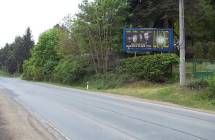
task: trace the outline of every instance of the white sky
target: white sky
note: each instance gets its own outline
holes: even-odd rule
[[[23,35],[24,34],[27,27],[30,27],[32,31],[33,39],[36,40],[40,34],[50,28],[51,28],[58,23],[62,21],[63,18],[69,14],[73,15],[78,12],[78,4],[79,4],[83,1],[81,0],[0,0],[0,47],[3,47],[8,41],[8,43],[12,43],[15,37],[19,35]]]

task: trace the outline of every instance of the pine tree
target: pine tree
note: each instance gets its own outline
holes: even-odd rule
[[[15,51],[15,56],[17,60],[17,70],[18,72],[22,72],[22,68],[23,62],[27,59],[31,57],[31,50],[34,44],[34,41],[32,39],[31,32],[30,28],[27,28],[25,35],[22,37],[18,37],[16,38],[14,43]]]

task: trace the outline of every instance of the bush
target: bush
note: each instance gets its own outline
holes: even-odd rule
[[[35,67],[34,59],[32,58],[30,59],[25,61],[23,65],[23,71],[22,78],[28,80],[33,80],[40,81],[44,79],[44,76],[42,67],[36,66]]]
[[[33,62],[31,58],[30,60],[26,60],[23,65],[23,74],[22,75],[23,79],[29,80],[33,80],[33,71],[34,67],[33,66]]]
[[[209,81],[209,93],[210,91],[209,95],[210,100],[211,99],[215,99],[215,75],[212,79],[212,80]]]
[[[86,65],[84,61],[74,59],[70,58],[65,58],[64,60],[63,58],[55,68],[53,75],[54,79],[54,81],[59,82],[61,82],[67,84],[71,84],[72,82],[80,80],[84,75],[85,71],[84,68]]]
[[[192,81],[190,83],[189,82],[187,86],[192,89],[197,89],[197,90],[208,87],[209,86],[209,82],[208,81],[203,79],[201,79]]]
[[[43,75],[44,75],[43,79],[47,81],[52,80],[53,76],[53,72],[55,68],[58,64],[58,61],[48,60],[47,60],[43,67],[42,72],[43,70]]]
[[[214,56],[215,48],[215,42],[211,42],[213,41],[209,42],[208,43],[209,48],[208,53],[208,58],[211,59],[215,59],[215,54]]]
[[[198,89],[196,90],[204,89],[204,95],[201,97],[205,97],[209,100],[214,100],[215,102],[215,76],[210,80],[201,79],[199,80],[195,80],[189,83],[187,86],[193,89]]]
[[[130,80],[129,76],[124,74],[120,75],[113,73],[108,72],[110,73],[101,74],[97,74],[87,77],[84,79],[84,83],[89,82],[89,86],[97,89],[104,89],[113,88],[121,86],[127,81]]]
[[[130,76],[139,80],[145,80],[159,82],[163,82],[169,79],[172,75],[172,66],[178,63],[178,57],[174,54],[158,54],[156,55],[149,55],[132,58],[125,59],[120,61],[119,64],[116,69],[119,74],[123,74],[130,75]]]
[[[200,42],[196,42],[194,45],[193,54],[195,59],[196,58],[203,58],[204,56],[204,47],[205,47],[203,43]]]

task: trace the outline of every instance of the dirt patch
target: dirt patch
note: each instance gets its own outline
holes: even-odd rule
[[[12,139],[11,135],[10,135],[8,130],[5,128],[7,124],[3,117],[2,116],[1,111],[0,114],[0,139],[3,140],[12,140]]]
[[[52,134],[35,119],[20,105],[14,100],[10,97],[5,94],[1,89],[0,91],[0,140],[55,140],[59,139],[57,138]]]

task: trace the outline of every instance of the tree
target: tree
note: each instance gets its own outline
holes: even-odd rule
[[[96,0],[93,2],[89,2],[86,0],[80,5],[80,12],[77,16],[73,23],[72,27],[72,31],[75,38],[79,40],[78,44],[82,50],[90,55],[93,66],[95,72],[99,72],[106,73],[109,67],[110,56],[113,51],[118,49],[121,43],[121,36],[122,28],[124,27],[127,13],[127,3],[123,0]]]
[[[30,58],[31,54],[31,49],[33,48],[34,42],[32,39],[31,32],[30,28],[28,27],[24,36],[22,37],[17,37],[15,38],[15,42],[13,43],[14,47],[14,57],[16,58],[17,66],[17,72],[21,73],[22,71],[22,66],[24,61]]]
[[[12,44],[6,44],[4,48],[0,50],[1,67],[2,69],[7,71],[11,73],[17,72],[20,73],[22,72],[22,66],[23,62],[31,56],[31,49],[33,48],[34,42],[31,37],[31,33],[30,28],[27,28],[25,35],[23,37],[17,36]]]
[[[14,48],[12,44],[9,44],[7,43],[4,48],[3,47],[0,51],[0,60],[1,70],[8,71],[6,72],[12,73],[16,72],[17,68],[16,59],[14,57]]]
[[[156,27],[161,28],[163,27],[166,28],[170,27],[171,29],[174,25],[174,24],[178,19],[178,3],[175,1],[177,0],[128,0],[130,5],[130,9],[129,10],[130,16],[128,19],[129,24],[130,24],[133,26],[140,26],[148,28]]]
[[[178,1],[176,0],[128,0],[130,6],[129,13],[131,13],[128,19],[128,23],[130,26],[150,28],[173,28],[176,41],[179,37],[179,33],[178,8]],[[193,50],[196,50],[195,42],[202,42],[203,47],[205,47],[208,41],[214,41],[215,31],[214,25],[215,19],[215,10],[213,0],[194,0],[190,1],[186,0],[185,3],[185,21],[186,37],[186,41],[187,57],[189,58],[194,56]]]
[[[60,35],[60,31],[59,28],[55,27],[43,33],[42,34],[39,38],[38,42],[34,48],[32,52],[32,56],[29,60],[25,62],[24,67],[24,77],[28,79],[30,78],[26,76],[30,76],[35,80],[49,80],[52,78],[52,74],[55,67],[58,63],[60,59],[61,55],[57,53],[57,48],[59,44]]]

